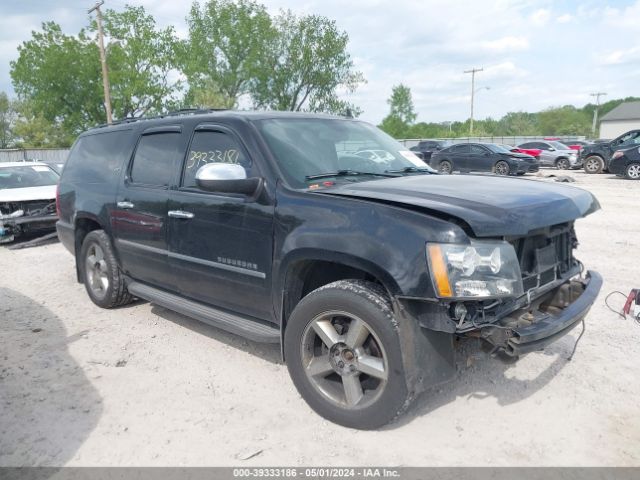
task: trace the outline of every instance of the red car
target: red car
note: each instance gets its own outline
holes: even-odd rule
[[[522,148],[515,147],[507,145],[501,145],[505,148],[510,151],[520,153],[526,154],[534,157],[539,160],[542,150],[538,149]]]

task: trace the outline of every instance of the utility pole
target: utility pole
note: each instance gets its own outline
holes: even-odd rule
[[[592,134],[595,138],[596,132],[596,128],[598,116],[598,112],[600,104],[600,97],[608,94],[605,92],[597,92],[595,93],[591,93],[590,96],[595,97],[596,97],[596,107],[594,111],[593,121],[592,126]]]
[[[108,124],[112,124],[112,116],[109,81],[108,76],[108,71],[104,46],[103,34],[102,15],[100,8],[104,3],[104,0],[100,0],[95,6],[88,10],[89,15],[94,11],[96,12],[96,16],[98,29],[98,44],[102,69],[102,74],[105,106]]]
[[[478,72],[482,72],[483,68],[478,69],[474,68],[473,69],[462,72],[466,74],[470,72],[472,76],[471,89],[471,105],[470,120],[470,124],[469,135],[471,136],[473,133],[473,127],[474,105],[475,83],[475,74]]]

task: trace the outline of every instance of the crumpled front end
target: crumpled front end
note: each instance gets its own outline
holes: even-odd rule
[[[55,200],[39,200],[19,202],[4,202],[0,203],[0,244],[13,242],[17,238],[27,233],[53,229],[58,218],[56,212]]]

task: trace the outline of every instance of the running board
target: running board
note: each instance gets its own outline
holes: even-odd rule
[[[280,332],[278,328],[268,326],[258,320],[254,320],[204,305],[200,303],[136,282],[129,282],[127,289],[133,295],[168,309],[182,314],[227,331],[244,337],[257,342],[270,343],[280,343]]]

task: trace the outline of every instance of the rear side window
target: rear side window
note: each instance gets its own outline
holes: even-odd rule
[[[452,146],[451,151],[454,153],[458,154],[469,153],[470,150],[468,145],[457,145],[453,147]]]
[[[476,145],[471,145],[470,148],[470,153],[474,154],[481,155],[487,152],[488,151],[484,149],[486,148]]]
[[[76,179],[88,183],[101,183],[110,182],[119,175],[126,160],[130,157],[133,144],[131,130],[119,130],[80,137],[73,147],[64,168],[64,179]]]
[[[182,159],[180,153],[180,142],[181,134],[176,132],[159,133],[144,135],[140,138],[132,164],[129,177],[131,182],[139,184],[164,187],[169,185],[173,177],[177,165]]]

